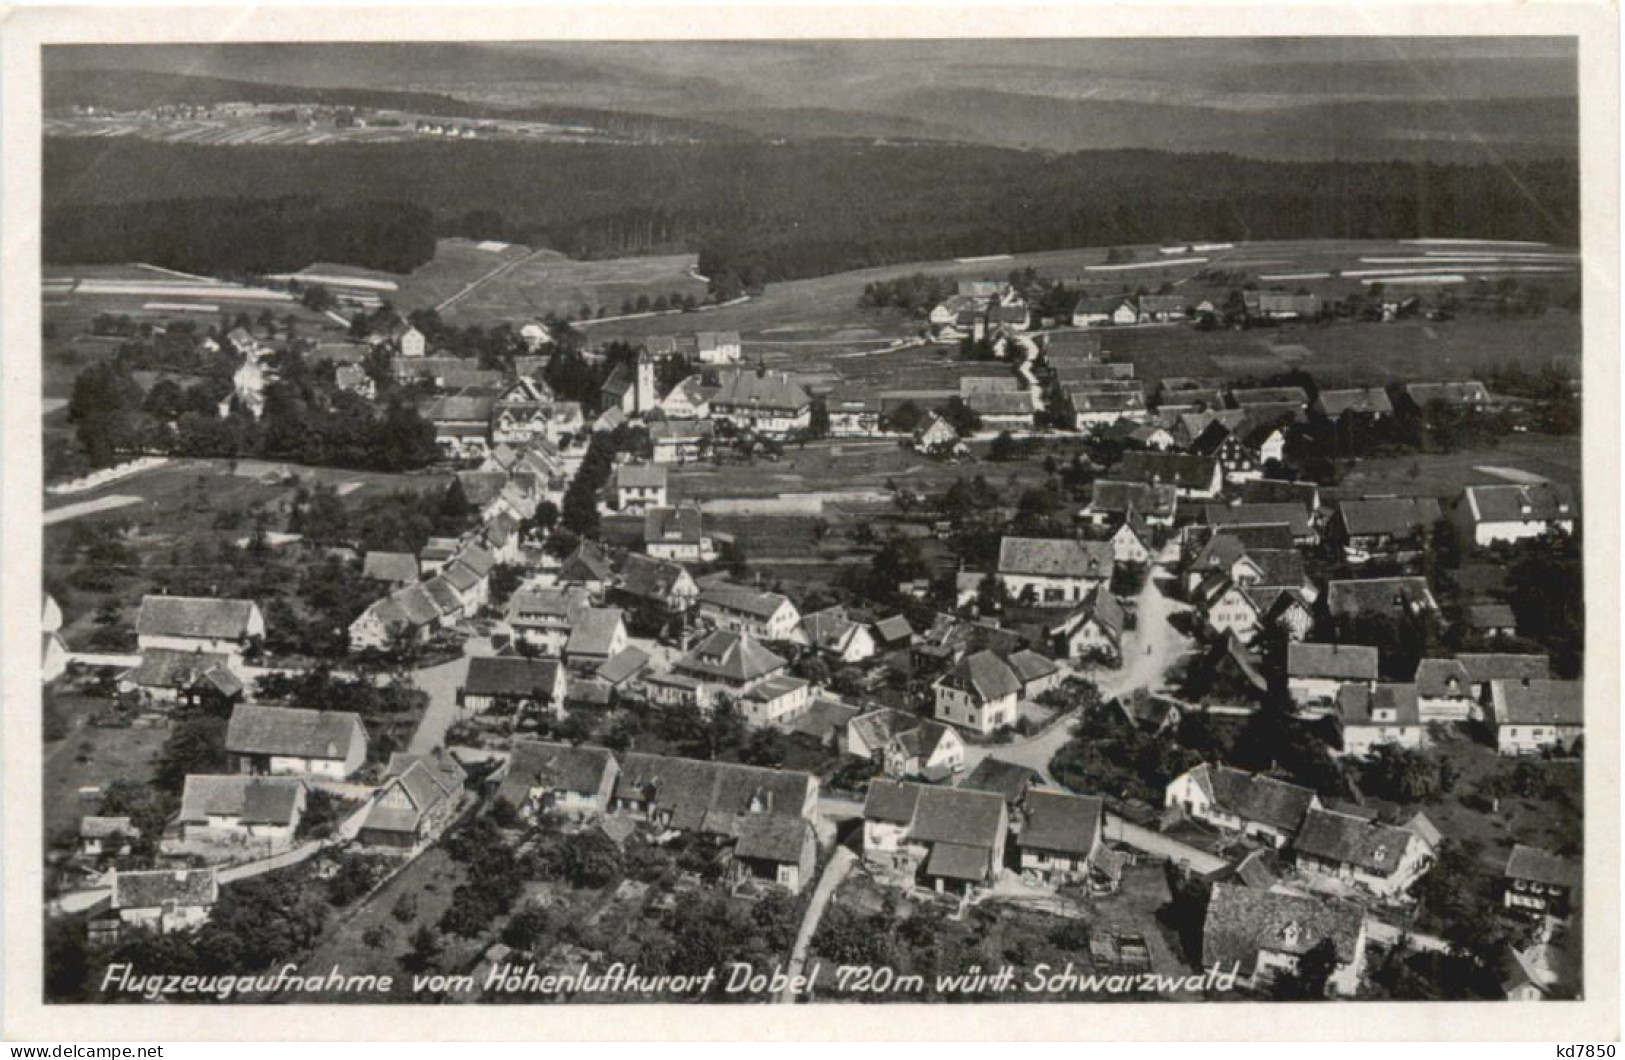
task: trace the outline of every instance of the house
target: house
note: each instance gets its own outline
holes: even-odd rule
[[[1387,418],[1393,414],[1393,407],[1386,391],[1378,386],[1346,389],[1320,389],[1310,408],[1318,415],[1335,422],[1341,420],[1344,415],[1352,413],[1377,419]]]
[[[1320,507],[1319,485],[1312,481],[1291,481],[1279,479],[1265,478],[1238,483],[1236,491],[1241,504],[1294,504],[1300,507],[1312,518]]]
[[[1050,642],[1069,659],[1101,658],[1113,663],[1121,660],[1123,635],[1126,628],[1125,614],[1119,602],[1107,586],[1095,586],[1076,609],[1048,630]]]
[[[801,617],[794,604],[782,594],[756,590],[724,583],[716,583],[702,588],[699,597],[699,617],[714,628],[743,633],[759,639],[773,641],[788,641],[796,639]]]
[[[615,474],[616,506],[620,511],[631,514],[638,514],[653,508],[665,508],[668,502],[668,470],[663,464],[624,464],[617,468]]]
[[[1021,691],[1021,679],[1004,660],[992,652],[983,650],[966,656],[934,684],[935,716],[938,720],[959,726],[986,736],[1005,726],[1014,725]]]
[[[681,562],[709,562],[715,560],[718,555],[714,539],[703,531],[703,516],[697,504],[678,508],[664,506],[648,508],[645,513],[644,530],[644,546],[646,554],[654,559]]]
[[[368,551],[364,557],[362,576],[367,579],[383,582],[392,587],[412,584],[420,580],[419,558],[411,553]]]
[[[163,649],[152,649],[142,652],[140,664],[118,676],[119,691],[139,693],[150,703],[203,705],[219,708],[236,704],[246,693],[246,683],[232,668],[232,657],[222,653],[192,652]]]
[[[1349,683],[1373,683],[1378,679],[1379,653],[1376,647],[1319,643],[1290,643],[1287,647],[1287,690],[1294,703],[1301,709],[1310,712],[1325,712],[1330,710],[1343,686]]]
[[[1491,681],[1489,701],[1485,709],[1485,719],[1495,734],[1496,746],[1499,754],[1515,756],[1550,752],[1562,755],[1576,754],[1583,740],[1585,711],[1583,681],[1536,679]]]
[[[623,612],[617,608],[588,607],[575,613],[572,619],[572,626],[563,650],[563,657],[571,667],[593,669],[617,655],[627,647],[628,637]]]
[[[1095,868],[1103,852],[1104,804],[1101,798],[1038,790],[1029,792],[1020,811],[1016,814],[1017,830],[1014,839],[1022,872],[1036,874],[1053,883],[1088,880],[1091,875],[1105,875]]]
[[[707,711],[722,697],[726,696],[736,701],[761,683],[784,672],[788,665],[786,661],[763,646],[750,634],[716,629],[673,665],[673,675],[693,682],[696,705]]]
[[[525,641],[538,648],[543,654],[555,656],[562,655],[577,617],[591,608],[591,598],[587,588],[580,586],[524,587],[514,593],[509,603],[507,621],[514,638]]]
[[[933,413],[929,421],[915,435],[914,448],[921,453],[934,454],[960,452],[965,449],[956,430],[941,416]]]
[[[914,713],[890,708],[881,708],[854,716],[846,725],[842,745],[843,753],[883,764],[886,747],[897,735],[915,730],[925,723],[925,719]]]
[[[843,607],[837,606],[803,616],[802,627],[810,644],[817,650],[834,661],[847,664],[861,662],[874,656],[877,650],[875,638],[868,624],[853,620]]]
[[[1464,608],[1463,621],[1465,628],[1477,636],[1488,638],[1511,638],[1517,636],[1517,622],[1514,612],[1509,605],[1497,603],[1469,604]]]
[[[709,451],[714,433],[714,424],[709,420],[693,420],[669,419],[650,424],[648,428],[652,446],[652,458],[656,463],[684,465],[700,460],[705,453]]]
[[[1516,843],[1509,857],[1502,881],[1503,905],[1508,910],[1565,920],[1579,904],[1577,900],[1582,877],[1580,866],[1574,862],[1541,849]]]
[[[1065,674],[1054,661],[1039,653],[1024,649],[1011,653],[1005,661],[1016,675],[1021,685],[1020,698],[1030,700],[1060,687]]]
[[[771,372],[759,369],[728,369],[719,374],[719,389],[710,401],[712,418],[730,420],[737,428],[749,428],[772,437],[783,437],[792,433],[807,431],[811,422],[811,397],[784,372]]]
[[[652,608],[663,615],[679,615],[685,613],[697,603],[700,589],[685,567],[678,563],[632,553],[627,556],[609,593],[612,600],[634,608]]]
[[[748,880],[774,885],[795,896],[816,876],[817,846],[814,828],[809,820],[785,816],[755,816],[746,819],[739,829],[729,868],[729,876],[735,883]]]
[[[677,420],[692,421],[709,419],[711,412],[710,402],[715,393],[715,388],[706,386],[701,375],[691,375],[678,382],[657,406],[666,421]]]
[[[735,840],[748,822],[757,817],[781,817],[811,822],[816,811],[819,779],[808,773],[710,761],[703,761],[629,751],[621,757],[612,800],[612,812],[636,815],[649,821],[658,828]]]
[[[1196,705],[1206,713],[1226,715],[1249,715],[1257,711],[1269,695],[1270,683],[1263,673],[1261,658],[1234,631],[1224,633],[1220,641],[1209,648],[1192,667],[1188,682]]]
[[[1391,577],[1359,580],[1331,580],[1328,584],[1326,599],[1329,612],[1334,619],[1357,619],[1363,616],[1382,615],[1395,620],[1428,612],[1437,612],[1438,608],[1425,579],[1421,577]]]
[[[1110,583],[1116,559],[1110,542],[1008,537],[1001,539],[997,576],[1012,598],[1044,606],[1064,606],[1082,601],[1093,588]]]
[[[439,833],[455,814],[460,804],[466,775],[455,759],[438,750],[428,755],[393,754],[387,766],[384,776],[357,834],[356,842],[363,847],[394,851],[408,851],[419,847]]]
[[[265,633],[264,619],[257,603],[247,600],[145,595],[142,600],[136,619],[137,640],[141,650],[157,648],[191,652],[219,653],[237,659],[252,639],[263,637]]]
[[[907,648],[913,644],[915,633],[905,616],[898,614],[879,618],[874,621],[872,627],[874,635],[879,646],[885,649]]]
[[[784,723],[782,727],[787,734],[793,737],[803,737],[822,749],[838,750],[845,738],[848,724],[862,713],[861,708],[844,704],[828,698],[816,697],[807,709]]]
[[[369,402],[377,397],[376,383],[361,364],[342,364],[335,368],[335,385],[340,390],[356,394]]]
[[[1079,431],[1086,431],[1123,422],[1143,423],[1149,415],[1143,394],[1138,389],[1103,391],[1073,388],[1067,391],[1067,399],[1073,412],[1074,427]]]
[[[1273,291],[1243,291],[1244,312],[1247,318],[1272,321],[1302,319],[1318,316],[1322,307],[1321,299],[1315,294],[1295,294]]]
[[[1230,398],[1236,408],[1246,410],[1254,410],[1262,408],[1289,407],[1301,411],[1308,408],[1310,401],[1307,391],[1300,387],[1287,386],[1281,387],[1231,388]]]
[[[1433,857],[1426,843],[1410,831],[1374,820],[1321,808],[1311,808],[1291,848],[1297,869],[1308,875],[1326,877],[1353,884],[1382,899],[1398,898],[1429,869]]]
[[[877,875],[907,886],[919,885],[962,894],[972,894],[996,882],[1002,870],[1009,815],[1004,798],[990,793],[879,779],[870,782],[864,806],[863,854],[865,865]]]
[[[1413,679],[1417,689],[1419,717],[1423,724],[1435,722],[1462,722],[1481,718],[1482,712],[1466,670],[1458,659],[1425,659],[1419,660]]]
[[[427,337],[414,326],[400,322],[387,333],[401,356],[409,358],[423,358],[427,351]]]
[[[193,929],[206,922],[219,896],[219,883],[214,868],[201,869],[168,869],[149,871],[114,871],[110,874],[109,915],[116,917],[118,923],[162,934]]]
[[[829,434],[835,438],[861,438],[880,436],[881,404],[879,398],[871,392],[839,387],[824,398],[825,408],[829,418]]]
[[[1127,518],[1132,511],[1149,526],[1173,526],[1178,506],[1178,490],[1171,484],[1152,484],[1144,482],[1097,479],[1092,483],[1090,503],[1078,515],[1096,526],[1112,525]]]
[[[520,657],[493,657],[477,656],[470,659],[464,681],[457,689],[457,703],[470,714],[482,714],[494,711],[499,714],[519,714],[529,709],[543,712],[562,719],[568,687],[566,668],[556,659],[531,659]]]
[[[1216,458],[1192,454],[1166,453],[1151,451],[1130,451],[1125,453],[1117,472],[1122,479],[1149,483],[1154,485],[1172,484],[1181,498],[1210,499],[1218,496],[1223,486],[1223,471]]]
[[[1521,681],[1551,677],[1549,657],[1542,654],[1482,653],[1459,653],[1457,659],[1464,671],[1474,699],[1482,705],[1490,701],[1493,681]]]
[[[757,682],[738,698],[736,706],[747,726],[758,727],[783,724],[806,710],[812,702],[812,687],[810,682],[781,672]]]
[[[994,793],[1000,795],[1005,801],[1014,821],[1019,819],[1019,812],[1031,791],[1044,786],[1045,782],[1041,774],[1031,768],[988,755],[978,762],[975,768],[956,785],[960,789]]]
[[[1203,763],[1170,781],[1165,793],[1165,806],[1182,812],[1189,817],[1228,832],[1237,832],[1263,841],[1278,849],[1287,845],[1299,830],[1307,813],[1321,805],[1318,796],[1313,790],[1260,774],[1249,773],[1221,765]]]
[[[1199,518],[1201,524],[1209,528],[1235,531],[1250,527],[1273,526],[1286,526],[1293,544],[1300,546],[1316,544],[1320,538],[1308,510],[1301,504],[1292,502],[1242,503],[1203,505]]]
[[[182,839],[223,840],[255,844],[269,850],[292,844],[305,809],[307,795],[305,784],[297,778],[263,777],[238,774],[214,775],[190,774],[185,779],[178,822]]]
[[[1328,995],[1351,997],[1357,993],[1364,974],[1367,936],[1364,908],[1350,901],[1257,889],[1238,883],[1215,883],[1209,900],[1202,935],[1202,965],[1225,972],[1240,971],[1240,982],[1251,988],[1262,989],[1279,977],[1295,974],[1304,955],[1328,945],[1335,959],[1327,985]]]
[[[964,769],[965,747],[960,735],[951,727],[915,717],[915,723],[891,734],[881,750],[880,757],[885,776],[895,779],[914,779],[932,783],[946,781]]]
[[[1351,683],[1343,686],[1337,695],[1336,716],[1343,734],[1343,753],[1359,757],[1368,756],[1378,745],[1389,744],[1415,750],[1428,745],[1428,735],[1420,714],[1418,689],[1414,683]]]
[[[494,402],[491,434],[494,443],[523,445],[546,434],[554,397],[544,382],[521,376],[507,384]]]
[[[80,855],[89,858],[99,858],[104,856],[119,857],[127,856],[132,852],[134,842],[140,838],[140,833],[129,816],[85,816],[80,819],[78,833]]]
[[[1426,549],[1433,527],[1442,517],[1438,502],[1432,498],[1401,498],[1397,497],[1340,501],[1328,528],[1328,537],[1341,548],[1349,562],[1361,563],[1379,555],[1399,559],[1412,558]]]
[[[1029,429],[1034,425],[1035,392],[1026,390],[1004,391],[979,390],[971,392],[963,398],[964,402],[981,419],[984,429]]]
[[[1189,316],[1189,308],[1183,295],[1172,294],[1164,295],[1140,295],[1137,306],[1140,323],[1167,323],[1183,321]]]
[[[1075,305],[1071,322],[1074,327],[1096,327],[1106,325],[1128,326],[1139,323],[1139,311],[1131,300],[1119,297],[1103,297],[1099,298],[1083,297]]]
[[[737,331],[701,331],[695,335],[695,354],[700,364],[738,364],[742,355],[742,345],[740,335]]]
[[[562,585],[584,589],[592,600],[601,600],[614,577],[613,567],[601,544],[590,538],[583,538],[572,553],[562,562],[557,573],[557,582]]]
[[[1473,411],[1488,407],[1490,403],[1490,397],[1486,387],[1479,381],[1455,381],[1447,382],[1412,383],[1404,386],[1401,392],[1411,407],[1419,411],[1426,411],[1430,405],[1437,403],[1452,408]]]
[[[1128,516],[1109,538],[1115,562],[1120,565],[1149,565],[1160,560],[1170,548],[1169,543],[1159,545],[1156,534],[1139,514],[1131,510]]]
[[[225,739],[228,767],[232,772],[260,775],[305,775],[334,780],[347,780],[365,763],[368,739],[360,717],[356,713],[238,704],[230,716]]]
[[[1468,486],[1451,507],[1450,518],[1457,527],[1464,541],[1482,549],[1498,542],[1513,542],[1557,531],[1572,535],[1578,514],[1571,491],[1565,486],[1551,483],[1512,485]]]
[[[419,410],[421,416],[435,427],[436,440],[447,459],[454,460],[483,459],[489,452],[491,445],[491,427],[495,398],[490,396],[454,394],[429,399]]]
[[[614,755],[606,748],[518,739],[513,745],[496,794],[497,799],[506,802],[527,818],[543,813],[558,813],[577,818],[600,816],[609,812],[619,768]]]

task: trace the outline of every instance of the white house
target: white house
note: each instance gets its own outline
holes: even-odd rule
[[[699,617],[715,629],[744,633],[761,640],[784,641],[796,639],[801,620],[798,610],[788,598],[780,594],[720,583],[702,588],[699,598]]]
[[[155,648],[216,653],[239,657],[251,638],[263,637],[266,629],[263,616],[255,601],[148,595],[143,597],[136,621],[137,640],[141,649]]]
[[[1335,898],[1321,898],[1257,889],[1238,882],[1213,885],[1203,929],[1201,961],[1204,967],[1217,967],[1221,972],[1240,971],[1240,981],[1251,988],[1264,988],[1281,976],[1296,974],[1302,957],[1329,941],[1336,959],[1326,987],[1329,995],[1351,997],[1358,992],[1365,968],[1367,932],[1365,910],[1356,903]]]
[[[934,684],[935,718],[985,736],[1016,722],[1022,685],[1019,677],[1006,662],[990,651],[981,651],[965,657]]]
[[[856,663],[872,657],[877,651],[876,641],[868,624],[851,619],[844,608],[838,606],[804,616],[802,626],[810,644],[825,655],[840,663]]]
[[[366,760],[367,738],[360,717],[354,713],[239,704],[234,709],[227,727],[225,743],[228,764],[234,772],[262,775],[306,775],[344,781],[360,769]]]
[[[289,777],[264,777],[238,774],[212,775],[192,774],[185,778],[178,824],[183,838],[248,843],[269,851],[292,844],[306,805],[306,786],[300,779]]]
[[[1486,547],[1497,542],[1510,542],[1538,536],[1553,530],[1572,533],[1578,515],[1571,491],[1567,487],[1551,483],[1540,484],[1467,486],[1450,511],[1464,541],[1479,547]]]
[[[1330,878],[1352,884],[1380,898],[1394,898],[1408,890],[1432,865],[1432,851],[1415,833],[1399,827],[1343,813],[1317,808],[1309,810],[1293,845],[1293,860],[1302,873]]]
[[[206,922],[219,897],[219,885],[215,869],[210,868],[115,872],[110,874],[109,910],[121,924],[162,933],[191,930]]]
[[[1486,720],[1495,733],[1499,754],[1515,756],[1541,753],[1548,750],[1559,753],[1573,753],[1583,737],[1585,708],[1583,682],[1546,679],[1491,681],[1490,700],[1485,712]]]
[[[1297,833],[1307,812],[1320,806],[1318,795],[1313,790],[1259,774],[1252,774],[1220,765],[1202,763],[1171,781],[1165,792],[1165,806],[1223,830],[1241,833],[1264,841],[1277,848],[1284,847]]]
[[[616,506],[623,513],[638,514],[657,507],[665,507],[668,502],[668,470],[664,465],[652,464],[624,464],[615,470]]]
[[[1040,606],[1065,606],[1078,603],[1095,587],[1110,584],[1116,559],[1110,542],[1067,539],[1045,539],[1006,537],[1001,540],[997,576],[1011,597],[1018,600],[1027,599]]]

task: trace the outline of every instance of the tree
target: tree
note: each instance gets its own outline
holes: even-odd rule
[[[153,774],[153,785],[163,791],[179,795],[188,775],[225,772],[226,762],[225,740],[226,720],[218,717],[198,716],[178,722],[160,751],[159,758]]]
[[[1324,1000],[1329,982],[1338,965],[1338,959],[1335,942],[1330,936],[1321,940],[1298,958],[1297,966],[1291,973],[1278,976],[1273,984],[1273,995],[1276,1000],[1310,1001]]]
[[[988,457],[995,462],[1005,462],[1015,459],[1019,454],[1020,448],[1015,439],[1008,430],[1003,430],[995,438],[991,444]]]
[[[950,399],[941,411],[942,418],[960,435],[967,437],[976,433],[982,426],[982,418],[961,398],[957,396]]]
[[[435,967],[444,949],[443,941],[439,932],[430,925],[424,924],[412,935],[409,950],[403,959],[403,963],[408,970],[415,973],[425,972]]]
[[[570,834],[559,844],[554,870],[574,888],[597,888],[604,887],[618,878],[622,870],[621,851],[610,838],[601,831],[592,829]]]

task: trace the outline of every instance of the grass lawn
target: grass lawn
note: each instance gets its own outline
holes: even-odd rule
[[[102,787],[115,780],[150,781],[158,754],[169,734],[168,726],[117,728],[101,728],[83,724],[85,718],[106,706],[106,701],[77,695],[60,694],[57,701],[71,724],[67,738],[44,745],[43,786],[43,830],[47,841],[63,830],[77,830],[79,818],[96,812],[100,798],[80,798],[79,788]]]
[[[1506,435],[1495,448],[1462,450],[1450,453],[1362,459],[1345,475],[1339,485],[1322,491],[1324,500],[1332,501],[1370,494],[1389,494],[1452,499],[1460,495],[1463,486],[1507,484],[1509,480],[1478,468],[1507,468],[1531,472],[1572,487],[1578,493],[1581,486],[1581,446],[1578,437],[1529,434]]]

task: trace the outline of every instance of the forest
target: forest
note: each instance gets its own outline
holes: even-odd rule
[[[432,227],[447,235],[477,210],[488,237],[494,212],[507,238],[590,258],[682,245],[700,253],[699,271],[752,285],[912,260],[1185,239],[1240,240],[1451,236],[1578,243],[1578,172],[1571,162],[1535,162],[1495,166],[1260,162],[1227,155],[1118,151],[1057,154],[947,145],[871,145],[846,142],[620,145],[435,142],[251,148],[52,138],[44,149],[47,262],[58,264],[134,259],[206,271],[209,265],[187,255],[298,266],[296,257],[375,266],[386,253],[409,258]]]

